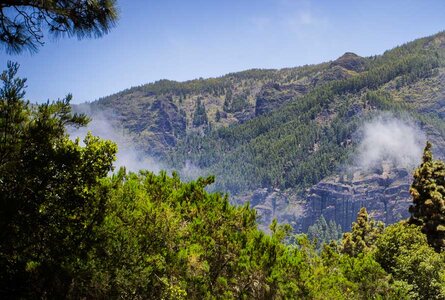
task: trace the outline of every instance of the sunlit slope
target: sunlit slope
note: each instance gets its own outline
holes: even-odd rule
[[[300,189],[316,183],[333,172],[348,159],[358,141],[355,135],[357,129],[364,120],[381,111],[405,112],[442,135],[444,125],[442,119],[443,103],[445,36],[443,32],[433,36],[414,41],[388,51],[382,55],[364,58],[352,53],[347,53],[335,61],[316,65],[276,70],[253,70],[225,75],[219,78],[199,79],[186,82],[176,82],[165,80],[129,89],[90,104],[93,109],[114,111],[114,122],[124,127],[145,152],[158,156],[179,170],[188,160],[205,172],[216,174],[216,188],[237,193],[261,187],[292,188]]]

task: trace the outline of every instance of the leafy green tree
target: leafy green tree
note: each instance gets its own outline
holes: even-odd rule
[[[71,96],[50,104],[31,105],[23,100],[25,80],[16,78],[18,64],[8,63],[8,70],[0,75],[3,85],[0,91],[0,248],[0,296],[6,298],[15,297],[38,298],[42,297],[63,298],[75,285],[77,265],[87,254],[96,241],[95,230],[102,220],[109,188],[101,183],[101,179],[111,170],[117,147],[111,142],[101,140],[88,134],[84,141],[85,146],[81,146],[79,140],[71,141],[66,133],[66,126],[83,126],[89,120],[83,115],[72,114],[69,103]]]
[[[356,257],[352,257],[348,255],[344,255],[341,259],[340,267],[342,271],[341,271],[348,280],[353,283],[355,295],[350,298],[361,299],[410,299],[410,286],[404,283],[405,282],[394,281],[391,277],[374,258],[371,252],[365,253],[367,254],[361,253]]]
[[[353,222],[351,232],[348,232],[343,235],[342,246],[342,252],[347,254],[351,256],[356,256],[362,253],[366,253],[374,248],[374,244],[379,235],[383,231],[384,225],[382,222],[377,222],[374,220],[369,218],[369,216],[365,207],[362,207],[359,212],[357,216],[356,222]]]
[[[421,231],[421,227],[403,221],[398,223],[388,226],[376,241],[375,259],[386,271],[393,276],[395,280],[405,282],[410,290],[411,297],[415,299],[445,299],[445,257],[444,253],[436,253],[433,248],[429,246],[426,236]]]
[[[432,145],[428,141],[424,151],[422,164],[414,171],[414,180],[411,186],[410,192],[413,198],[413,203],[409,208],[411,215],[409,223],[418,225],[422,227],[422,232],[426,234],[429,243],[438,252],[445,250],[445,163],[438,160],[433,160],[431,149]]]
[[[0,0],[0,42],[9,53],[19,53],[26,49],[35,52],[39,46],[43,45],[44,31],[47,30],[52,35],[56,37],[62,35],[75,36],[80,39],[86,37],[99,37],[109,32],[116,22],[117,16],[117,8],[114,0],[47,0],[43,1],[29,0]]]
[[[199,299],[212,298],[218,295],[227,298],[247,297],[257,292],[264,292],[266,284],[263,272],[257,264],[260,264],[249,251],[261,254],[254,245],[262,244],[267,237],[256,228],[255,212],[247,206],[235,207],[230,205],[227,198],[217,194],[207,194],[204,187],[215,180],[211,177],[183,184],[175,172],[171,178],[164,171],[158,175],[148,172],[126,174],[125,170],[121,170],[109,180],[109,184],[115,187],[101,230],[107,242],[98,246],[91,254],[91,263],[87,268],[95,270],[95,275],[90,282],[85,282],[85,294],[79,296],[106,298],[116,295],[135,295],[153,299],[185,297],[189,299]],[[259,286],[254,285],[254,278],[260,279]]]
[[[181,182],[176,172],[168,177],[164,171],[158,175],[144,171],[138,174],[127,173],[123,169],[106,180],[113,188],[111,199],[108,203],[104,221],[97,232],[103,242],[95,246],[89,253],[88,263],[83,264],[85,272],[93,270],[93,274],[83,277],[77,298],[109,298],[130,296],[136,298],[159,299],[311,299],[368,299],[376,294],[378,299],[407,299],[405,289],[392,281],[390,277],[370,255],[354,257],[332,250],[329,255],[325,252],[320,256],[308,239],[303,236],[293,237],[290,225],[279,225],[275,219],[270,226],[271,234],[267,235],[256,228],[256,212],[247,206],[231,206],[226,198],[217,193],[207,193],[204,188],[213,182],[213,177],[203,178],[187,183]]]

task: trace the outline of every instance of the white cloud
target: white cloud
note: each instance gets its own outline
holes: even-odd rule
[[[389,115],[384,115],[376,118],[364,124],[361,131],[362,139],[358,149],[358,155],[356,161],[356,165],[366,170],[381,166],[383,161],[390,161],[396,166],[410,169],[416,166],[420,162],[424,145],[426,141],[426,137],[423,131],[414,123],[408,120],[401,120]]]
[[[98,136],[101,138],[110,140],[117,144],[118,149],[117,158],[114,165],[116,171],[121,167],[125,167],[127,171],[137,172],[140,170],[148,170],[158,174],[162,169],[171,172],[173,170],[155,157],[149,155],[136,147],[134,141],[124,129],[109,121],[117,117],[111,112],[92,112],[87,104],[77,105],[77,110],[81,111],[90,116],[92,120],[86,127],[77,128],[68,128],[68,132],[73,140],[76,138],[83,140],[89,130],[94,136]],[[184,165],[179,172],[180,176],[185,180],[195,180],[199,177],[204,175],[203,171],[190,161],[186,161]]]
[[[136,172],[143,169],[157,173],[161,170],[167,168],[154,157],[149,156],[138,149],[137,148],[132,140],[122,127],[120,128],[112,124],[109,120],[112,120],[116,117],[111,113],[99,112],[91,114],[87,106],[83,105],[80,109],[87,110],[84,112],[92,116],[92,120],[86,127],[82,127],[77,129],[71,128],[68,129],[70,135],[73,139],[78,137],[82,140],[90,130],[92,134],[101,138],[110,140],[116,143],[118,148],[117,159],[114,164],[116,170],[123,166],[125,166],[128,171]]]

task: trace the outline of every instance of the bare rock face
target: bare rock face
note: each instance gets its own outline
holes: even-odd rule
[[[150,108],[151,113],[156,116],[156,120],[153,125],[152,131],[156,133],[159,137],[164,136],[163,143],[167,146],[173,147],[176,143],[176,139],[178,135],[184,135],[186,128],[186,123],[184,114],[181,113],[176,105],[172,102],[165,99],[156,99],[153,103]]]
[[[391,224],[409,216],[408,208],[411,203],[411,198],[409,193],[409,189],[412,179],[410,170],[399,168],[395,168],[388,164],[383,164],[381,172],[375,173],[365,173],[364,171],[358,170],[349,175],[339,175],[325,179],[309,189],[306,196],[307,201],[307,215],[306,220],[302,220],[302,225],[303,231],[322,215],[328,220],[332,220],[341,225],[343,230],[347,231],[351,229],[351,224],[355,219],[357,214],[361,207],[366,207],[371,216],[387,224]]]
[[[138,103],[136,111],[139,117],[134,116],[126,117],[133,121],[124,123],[128,130],[134,133],[141,141],[145,141],[152,155],[161,155],[164,151],[164,150],[175,146],[179,137],[183,136],[185,134],[186,126],[186,121],[184,113],[180,111],[178,107],[167,97],[160,97],[150,101]]]
[[[304,194],[298,194],[291,190],[281,191],[277,189],[258,189],[251,193],[235,197],[234,202],[241,204],[249,201],[251,206],[257,211],[261,228],[267,231],[268,226],[275,217],[280,223],[290,223],[297,232],[307,232],[308,227],[313,224],[322,214],[327,221],[332,220],[341,226],[343,231],[350,231],[352,222],[356,219],[357,214],[361,207],[366,207],[372,217],[385,223],[390,224],[409,217],[408,208],[412,201],[409,193],[409,189],[412,179],[411,170],[397,168],[389,163],[383,163],[380,169],[369,171],[357,170],[345,172],[341,175],[337,175],[326,178],[310,188]]]
[[[296,194],[291,191],[281,191],[277,189],[260,188],[250,193],[235,197],[234,202],[238,204],[243,204],[249,200],[251,206],[256,210],[258,218],[259,226],[261,229],[267,232],[269,224],[276,218],[279,223],[286,223],[291,225],[298,231],[302,230],[300,220],[304,219],[306,211],[306,206],[305,201],[299,200]]]
[[[365,207],[374,219],[382,221],[386,224],[391,224],[409,217],[409,207],[413,201],[409,192],[412,181],[413,169],[402,168],[389,161],[383,160],[379,165],[367,170],[356,167],[349,167],[343,171],[338,171],[335,175],[327,177],[303,192],[288,190],[282,191],[270,188],[259,189],[241,196],[236,196],[235,203],[243,203],[249,200],[252,207],[258,211],[260,227],[265,230],[270,223],[275,217],[279,222],[291,224],[296,232],[307,232],[308,227],[315,223],[322,214],[327,221],[333,220],[341,226],[343,231],[349,231],[361,207]],[[433,143],[434,158],[443,160],[445,156],[445,140],[437,129],[427,124],[422,124],[421,128],[427,135],[427,139]],[[362,107],[357,106],[358,111]]]

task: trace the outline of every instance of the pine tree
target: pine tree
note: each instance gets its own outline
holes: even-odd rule
[[[203,104],[200,98],[198,98],[197,104],[195,110],[193,118],[193,125],[196,126],[207,125],[208,123],[208,119],[204,103]]]
[[[43,45],[44,36],[42,30],[47,29],[50,34],[57,37],[61,35],[75,36],[80,39],[86,37],[99,37],[107,33],[115,24],[117,17],[117,9],[115,0],[47,0],[43,1],[27,0],[2,0],[0,3],[0,46],[4,46],[7,52],[12,53],[19,53],[26,49],[35,52],[39,46]]]
[[[66,298],[67,291],[72,289],[78,270],[77,266],[98,241],[94,233],[98,225],[102,224],[110,187],[103,184],[101,180],[111,169],[117,148],[112,142],[101,140],[88,134],[82,147],[79,140],[71,141],[67,134],[66,126],[82,126],[88,124],[88,117],[71,113],[70,96],[52,103],[31,105],[23,100],[25,79],[16,78],[18,64],[8,63],[8,70],[3,72],[0,76],[3,85],[0,89],[0,292],[1,299],[31,298],[44,298],[57,299]]]
[[[324,244],[326,244],[332,241],[336,241],[340,239],[342,230],[340,225],[336,224],[334,220],[327,222],[322,214],[313,225],[309,226],[308,231],[308,237],[311,241],[315,241],[318,249]]]
[[[223,109],[225,112],[229,112],[231,111],[232,101],[232,92],[229,88],[226,93],[224,102]]]
[[[369,218],[369,216],[365,207],[362,207],[358,213],[356,222],[353,223],[351,232],[348,232],[343,235],[342,248],[342,252],[347,254],[351,256],[356,256],[360,253],[365,253],[372,249],[377,238],[382,232],[384,228],[383,222],[377,222],[374,220]]]
[[[409,223],[418,225],[422,227],[422,232],[427,235],[428,242],[435,250],[439,252],[445,249],[445,163],[438,160],[433,160],[431,149],[432,145],[428,141],[424,150],[422,164],[414,171],[414,180],[411,186],[410,192],[413,198],[413,204],[409,209],[411,215]]]

